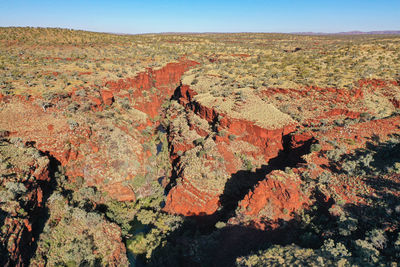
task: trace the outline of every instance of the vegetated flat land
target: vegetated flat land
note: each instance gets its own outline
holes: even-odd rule
[[[399,218],[400,214],[400,35],[312,36],[277,34],[172,34],[118,35],[61,29],[25,28],[0,28],[0,152],[1,264],[78,266],[83,265],[125,265],[135,262],[157,266],[270,265],[387,265],[399,262],[400,252]]]

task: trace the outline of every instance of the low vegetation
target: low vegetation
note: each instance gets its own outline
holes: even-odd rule
[[[400,260],[400,137],[400,39],[398,35],[317,36],[251,33],[229,34],[167,34],[121,35],[49,28],[10,28],[0,28],[0,263],[6,266],[256,266],[396,266]]]

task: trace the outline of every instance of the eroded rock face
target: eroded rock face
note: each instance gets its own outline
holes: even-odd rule
[[[133,93],[125,95],[127,97],[134,100],[139,99],[139,101],[135,101],[134,108],[146,113],[149,117],[153,118],[159,115],[159,109],[164,100],[170,97],[175,89],[185,71],[194,66],[198,65],[198,62],[182,59],[180,62],[172,63],[168,63],[165,67],[155,70],[149,68],[146,72],[140,73],[134,78],[121,79],[117,81],[110,81],[105,83],[106,87],[110,88],[112,94],[117,94],[123,90],[134,89]]]
[[[332,143],[345,140],[342,154],[363,148],[371,138],[379,138],[384,141],[397,129],[399,121],[398,116],[392,116],[380,119],[365,118],[367,113],[361,113],[362,103],[367,102],[373,87],[381,91],[374,94],[385,95],[390,98],[397,94],[395,86],[391,91],[386,87],[389,83],[372,80],[359,82],[358,86],[352,90],[331,88],[307,87],[301,90],[293,89],[268,89],[265,94],[270,97],[276,94],[287,94],[296,99],[301,99],[298,106],[312,95],[322,102],[330,100],[334,94],[339,107],[325,108],[323,113],[315,109],[304,115],[316,117],[305,120],[304,124],[300,125],[290,120],[279,127],[261,127],[259,122],[253,118],[245,119],[222,112],[218,107],[222,102],[216,99],[214,107],[207,91],[198,88],[195,90],[186,84],[181,84],[174,93],[174,99],[184,108],[170,114],[168,118],[181,122],[171,124],[169,135],[171,147],[171,156],[176,168],[176,183],[168,193],[165,211],[191,216],[217,214],[220,209],[225,209],[221,200],[230,195],[228,184],[235,184],[229,181],[240,173],[241,178],[247,176],[255,182],[246,189],[250,192],[240,197],[236,215],[229,221],[234,224],[245,223],[264,230],[266,226],[276,227],[279,220],[291,220],[294,214],[306,206],[313,204],[310,199],[311,191],[299,190],[307,179],[327,179],[331,172],[326,169],[331,160],[327,156],[332,148]],[[222,166],[208,163],[213,168],[221,168],[226,178],[214,182],[213,191],[203,186],[202,179],[195,176],[186,175],[193,164],[184,164],[185,161],[195,162],[202,167],[208,156],[199,157],[198,148],[195,141],[199,139],[211,141],[217,152],[216,156],[221,159]],[[357,197],[350,199],[342,189],[339,183],[331,188],[347,202],[359,201]],[[209,128],[193,121],[192,117],[207,121]],[[291,167],[290,174],[275,170]],[[331,201],[330,193],[326,192],[324,199]],[[246,190],[244,185],[236,190]],[[343,104],[351,109],[340,108]],[[358,181],[356,187],[361,185],[363,181]],[[311,126],[320,128],[310,130]],[[372,113],[372,106],[367,110]],[[349,122],[343,122],[344,118]],[[172,110],[177,109],[175,105]]]
[[[352,43],[334,38],[286,37],[262,35],[200,35],[120,36],[47,29],[4,28],[3,55],[0,66],[0,139],[0,165],[0,263],[6,265],[59,266],[128,266],[126,250],[153,266],[232,266],[235,258],[267,248],[268,253],[243,257],[237,265],[250,265],[289,262],[319,262],[364,265],[397,260],[399,223],[400,140],[398,135],[400,124],[400,87],[396,59],[398,38],[387,36],[380,41],[376,38],[352,38]],[[282,53],[282,45],[289,52],[298,51],[295,56]],[[321,249],[297,249],[296,245]],[[363,79],[368,76],[389,80]],[[54,178],[58,184],[50,188]],[[35,38],[40,33],[47,38]]]
[[[294,131],[296,125],[297,124],[290,119],[279,127],[264,128],[249,120],[233,118],[210,107],[208,107],[195,100],[195,96],[199,95],[187,85],[182,85],[175,91],[175,96],[181,104],[203,119],[207,120],[211,124],[217,125],[217,129],[219,132],[224,131],[226,132],[224,136],[217,136],[215,141],[229,143],[229,136],[235,136],[235,139],[241,140],[259,148],[260,152],[259,156],[264,156],[266,162],[277,155],[278,151],[283,150],[282,141],[282,137]],[[270,114],[265,114],[266,119],[267,121]]]
[[[287,174],[281,171],[273,171],[265,177],[265,179],[259,182],[252,191],[249,192],[239,204],[239,208],[237,212],[236,216],[255,223],[257,227],[264,228],[263,222],[268,225],[268,223],[277,221],[278,219],[287,221],[293,218],[294,214],[308,203],[308,197],[301,192],[301,180],[299,176],[295,174]]]
[[[316,181],[321,180],[326,189],[322,194],[327,203],[338,197],[345,203],[363,202],[356,189],[366,184],[356,178],[349,187],[340,173],[340,164],[345,162],[345,155],[365,148],[371,139],[389,140],[389,135],[398,130],[400,120],[394,111],[398,106],[398,84],[374,80],[359,81],[353,89],[322,88],[314,86],[294,89],[276,88],[234,88],[229,96],[216,91],[210,92],[209,84],[203,87],[186,83],[181,78],[185,71],[199,63],[183,59],[157,70],[148,69],[135,77],[103,82],[102,86],[97,85],[92,88],[76,88],[66,95],[57,95],[50,99],[1,96],[1,111],[0,129],[10,130],[7,135],[21,138],[53,156],[66,170],[66,175],[72,180],[82,177],[87,186],[95,186],[118,201],[132,201],[152,194],[152,187],[148,182],[164,176],[162,183],[167,190],[164,211],[190,217],[212,216],[230,225],[251,226],[262,230],[280,227],[279,222],[292,220],[295,214],[315,201],[312,196]],[[56,195],[59,201],[49,203],[51,218],[43,235],[35,261],[38,265],[45,264],[46,243],[49,239],[55,247],[61,242],[57,235],[65,228],[86,230],[76,233],[77,240],[83,236],[96,236],[89,245],[103,249],[90,260],[97,262],[126,265],[125,251],[119,228],[94,214],[87,214],[62,203],[66,200]],[[5,225],[11,225],[3,235],[12,263],[23,262],[26,256],[21,248],[31,244],[33,224],[29,218],[15,214],[5,219]],[[167,130],[170,158],[173,168],[172,175],[152,170],[158,152],[152,139],[160,118]],[[30,210],[43,207],[43,193],[38,183],[27,184],[31,201]],[[384,109],[390,116],[373,117],[377,101],[381,96],[384,100]],[[34,180],[49,182],[49,172],[40,171],[30,174]],[[52,249],[52,258],[67,261],[73,256],[64,257],[65,252]],[[74,220],[71,215],[85,216],[82,221]],[[111,241],[108,246],[100,239],[101,235]],[[168,107],[160,107],[172,96],[172,100]],[[296,102],[285,108],[284,104],[294,100]],[[294,121],[299,112],[305,116]],[[317,102],[310,104],[310,97]],[[310,189],[303,190],[305,183]]]
[[[232,175],[242,169],[244,164],[250,173],[254,162],[254,167],[266,165],[270,159],[277,157],[279,152],[283,150],[283,137],[295,130],[295,123],[289,120],[288,125],[284,125],[280,128],[264,128],[249,120],[234,118],[213,109],[202,104],[195,99],[197,93],[188,86],[181,84],[175,92],[174,97],[185,110],[180,109],[175,106],[171,109],[177,111],[167,115],[174,120],[170,127],[170,140],[172,151],[172,158],[176,158],[177,164],[177,185],[171,189],[167,197],[165,210],[169,212],[187,215],[213,214],[221,207],[220,198],[224,191],[226,183]],[[204,150],[204,144],[198,145],[195,141],[199,139],[203,141],[207,140],[213,149]],[[209,124],[196,123],[186,116],[193,117]],[[217,180],[212,178],[216,169],[222,173],[216,175],[221,178]],[[196,173],[204,176],[204,178],[188,175],[188,173]],[[199,147],[203,148],[202,153],[198,151]],[[180,156],[175,155],[179,150]],[[184,116],[184,112],[191,115]],[[203,186],[208,183],[208,188]],[[207,162],[208,157],[212,160]],[[174,121],[181,121],[175,124]],[[186,164],[183,162],[192,162]]]
[[[30,144],[24,144],[21,139],[12,138],[0,140],[0,155],[2,160],[0,164],[0,209],[2,224],[0,239],[0,248],[1,252],[0,263],[5,266],[40,266],[79,263],[97,264],[113,266],[127,266],[126,248],[122,240],[120,227],[107,221],[103,216],[95,212],[88,212],[80,208],[69,205],[68,200],[59,192],[51,193],[55,188],[55,169],[59,163],[45,155]]]
[[[209,215],[215,213],[220,206],[219,201],[219,194],[211,194],[201,191],[190,184],[190,183],[183,180],[180,184],[176,186],[169,192],[164,210],[171,213],[184,215],[185,216]]]
[[[170,182],[172,187],[167,197],[165,210],[172,213],[183,214],[188,216],[213,213],[219,208],[219,197],[223,191],[224,185],[229,176],[224,164],[223,159],[217,148],[216,144],[211,135],[207,135],[212,132],[209,123],[192,112],[186,113],[183,107],[176,102],[171,105],[168,111],[167,116],[173,119],[169,127],[169,138],[171,157],[173,161],[176,184],[171,184],[175,181]],[[203,136],[198,133],[207,133]]]
[[[159,122],[150,120],[159,114],[161,105],[172,93],[184,72],[199,63],[183,59],[177,63],[168,63],[165,67],[155,70],[149,69],[133,78],[128,78],[104,83],[106,89],[94,90],[90,88],[78,88],[67,95],[57,96],[49,100],[33,97],[26,99],[20,96],[8,97],[0,103],[4,107],[0,112],[0,129],[8,130],[13,136],[22,138],[26,142],[35,142],[37,148],[43,151],[47,151],[61,163],[67,170],[67,175],[71,180],[81,176],[89,186],[96,185],[114,198],[123,201],[131,201],[136,199],[135,192],[128,182],[137,176],[147,174],[146,167],[152,154],[145,150],[142,144],[148,141],[147,134],[151,134]],[[115,105],[126,111],[118,114],[118,123],[116,123],[115,113],[110,109],[111,115],[106,116],[92,112],[103,112],[105,107]]]
[[[44,196],[50,188],[50,163],[49,159],[36,149],[25,145],[21,140],[17,139],[7,140],[3,138],[0,142],[0,155],[1,161],[0,172],[1,178],[0,182],[1,188],[0,192],[1,232],[0,238],[1,252],[0,262],[2,265],[23,266],[27,264],[33,252],[32,247],[35,241],[34,234],[39,220],[40,222],[44,205]]]

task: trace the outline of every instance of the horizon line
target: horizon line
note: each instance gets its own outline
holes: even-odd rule
[[[297,32],[285,32],[263,31],[241,31],[235,32],[225,31],[227,32],[219,31],[203,31],[195,31],[191,32],[186,31],[178,32],[180,31],[157,32],[130,33],[118,32],[113,32],[97,31],[85,29],[76,28],[58,27],[36,26],[0,26],[0,28],[27,28],[50,29],[61,29],[68,30],[83,31],[95,33],[99,33],[119,35],[133,35],[166,34],[214,34],[241,34],[245,33],[262,34],[281,34],[304,35],[375,35],[386,35],[384,34],[393,35],[400,35],[400,30],[380,30],[368,31],[352,30],[348,31],[328,32],[301,31]]]

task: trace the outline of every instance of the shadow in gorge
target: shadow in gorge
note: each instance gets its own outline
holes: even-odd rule
[[[5,246],[0,242],[0,265],[5,265],[5,264],[7,260],[6,256],[8,252]],[[8,213],[0,209],[0,227],[3,227],[5,220],[8,214]]]
[[[214,231],[208,234],[202,234],[197,228],[199,220],[203,215],[186,217],[181,227],[169,235],[165,246],[157,248],[152,255],[148,266],[233,266],[236,258],[240,256],[246,255],[258,249],[266,249],[273,244],[279,244],[283,245],[291,243],[297,231],[295,227],[289,227],[293,222],[288,222],[283,226],[277,229],[261,230],[255,228],[243,226],[229,226],[219,229],[214,228]]]
[[[283,245],[293,243],[298,235],[299,228],[295,226],[297,221],[280,222],[280,228],[261,230],[252,227],[239,225],[216,228],[216,222],[226,222],[234,215],[239,202],[244,198],[246,194],[256,186],[259,181],[264,180],[266,175],[275,170],[283,170],[287,167],[294,167],[303,162],[302,156],[310,152],[310,147],[314,140],[310,140],[294,150],[289,147],[290,135],[283,138],[284,149],[275,158],[271,159],[268,163],[253,171],[249,170],[241,170],[233,174],[225,185],[223,193],[220,197],[221,209],[210,215],[202,214],[194,216],[187,216],[181,226],[169,235],[165,246],[159,247],[153,252],[149,266],[234,266],[235,259],[240,256],[246,255],[252,251],[259,249],[266,249],[272,244],[279,244]]]
[[[373,190],[374,194],[366,194],[363,196],[366,202],[358,204],[350,203],[344,206],[345,211],[352,217],[357,219],[357,228],[351,235],[351,240],[367,240],[379,253],[383,260],[390,262],[400,262],[400,173],[393,173],[385,176],[368,176],[364,178],[365,183]],[[382,231],[382,235],[373,234]],[[362,254],[363,250],[357,253]],[[347,245],[351,247],[352,243]]]
[[[337,234],[335,237],[347,246],[357,251],[354,255],[368,254],[373,252],[358,251],[361,249],[354,247],[354,242],[348,241],[361,240],[367,244],[372,244],[373,249],[377,250],[379,254],[384,260],[389,261],[399,262],[400,258],[400,170],[398,166],[400,162],[400,149],[399,134],[394,134],[391,139],[385,142],[379,142],[379,137],[373,142],[367,142],[365,148],[355,150],[352,154],[344,155],[341,159],[342,164],[335,162],[331,163],[331,171],[349,176],[353,179],[361,179],[368,189],[358,195],[365,200],[359,203],[348,203],[343,206],[343,209],[346,213],[347,217],[357,222],[355,229],[345,238]],[[342,170],[340,165],[352,163],[354,167],[350,169]]]
[[[291,244],[299,245],[298,249],[305,248],[312,248],[317,255],[334,262],[344,259],[359,266],[369,266],[373,263],[372,259],[376,256],[377,263],[387,264],[400,261],[400,215],[400,174],[393,174],[386,176],[364,177],[366,183],[376,193],[363,195],[365,202],[343,204],[344,217],[330,213],[330,208],[337,204],[331,199],[327,200],[325,195],[316,188],[313,193],[314,205],[305,211],[311,220],[306,223],[297,217],[287,222],[281,221],[278,228],[262,230],[256,229],[250,226],[232,225],[219,228],[210,225],[208,231],[203,231],[202,222],[215,219],[216,214],[208,215],[188,216],[177,230],[170,233],[164,246],[160,246],[154,251],[148,266],[234,266],[236,258],[255,253],[260,250],[266,250],[275,245],[285,246]],[[345,256],[337,252],[337,247],[325,247],[325,251],[320,249],[326,241],[342,244],[352,256]],[[349,228],[349,222],[356,223]],[[282,260],[289,255],[282,255]],[[383,234],[375,234],[383,230]]]
[[[170,190],[176,185],[176,181],[179,175],[174,167],[171,171],[171,176],[168,183],[165,188],[164,190],[164,194],[167,195]],[[171,166],[177,166],[175,165],[179,164],[180,158],[178,157],[171,161]]]
[[[396,169],[396,163],[400,161],[400,135],[396,134],[392,135],[392,139],[385,142],[379,142],[379,136],[377,142],[367,142],[365,148],[356,149],[352,154],[346,154],[342,156],[339,162],[331,162],[329,166],[324,166],[334,172],[347,174],[352,173],[367,175],[371,175],[380,173],[389,172]],[[351,168],[344,170],[342,165],[347,162],[355,165]]]
[[[323,186],[317,183],[312,190],[311,198],[314,202],[308,209],[304,210],[304,215],[298,214],[292,220],[278,222],[279,228],[260,230],[248,225],[227,225],[221,223],[216,227],[217,222],[225,222],[234,215],[238,204],[251,189],[269,173],[274,170],[281,170],[303,163],[302,156],[310,151],[310,147],[314,140],[310,140],[300,147],[293,150],[289,147],[289,137],[285,137],[284,148],[276,158],[270,160],[267,165],[253,171],[242,170],[232,175],[225,185],[224,191],[220,198],[221,208],[212,215],[201,214],[194,216],[186,216],[182,224],[168,235],[163,246],[159,246],[153,252],[148,266],[234,266],[237,258],[255,253],[260,250],[267,250],[274,245],[283,245],[296,244],[298,249],[305,248],[311,248],[316,255],[328,261],[337,262],[343,259],[359,266],[368,266],[372,264],[374,258],[383,263],[400,262],[400,174],[386,172],[398,161],[399,143],[384,144],[366,148],[375,152],[370,165],[380,173],[375,175],[372,171],[367,171],[365,175],[355,177],[349,176],[350,179],[362,179],[369,189],[364,195],[359,195],[364,201],[345,203],[335,203],[334,199],[327,194]],[[338,252],[338,245],[343,246],[351,256],[346,256]],[[332,244],[337,245],[324,247],[325,243]],[[289,255],[282,255],[282,260]],[[351,158],[351,154],[345,157]]]
[[[42,207],[37,207],[30,216],[33,220],[32,221],[32,235],[33,241],[29,248],[25,248],[26,256],[24,260],[28,267],[32,257],[33,257],[36,251],[37,247],[37,243],[39,236],[43,231],[45,225],[49,217],[49,211],[46,205],[47,200],[51,195],[55,189],[57,185],[56,174],[59,170],[61,163],[47,151],[45,152],[41,152],[49,158],[49,175],[50,181],[38,181],[39,186],[42,190],[43,194]]]
[[[250,191],[254,189],[258,182],[264,180],[266,175],[275,170],[285,170],[285,168],[291,168],[305,162],[302,158],[302,156],[310,152],[310,147],[314,140],[315,139],[311,139],[298,148],[292,149],[290,147],[290,135],[283,136],[283,147],[284,149],[279,152],[278,156],[269,160],[267,165],[263,165],[254,171],[247,171],[241,170],[233,174],[230,179],[226,182],[223,193],[220,197],[220,203],[222,207],[218,213],[219,220],[226,221],[233,216],[238,204],[246,195]]]

